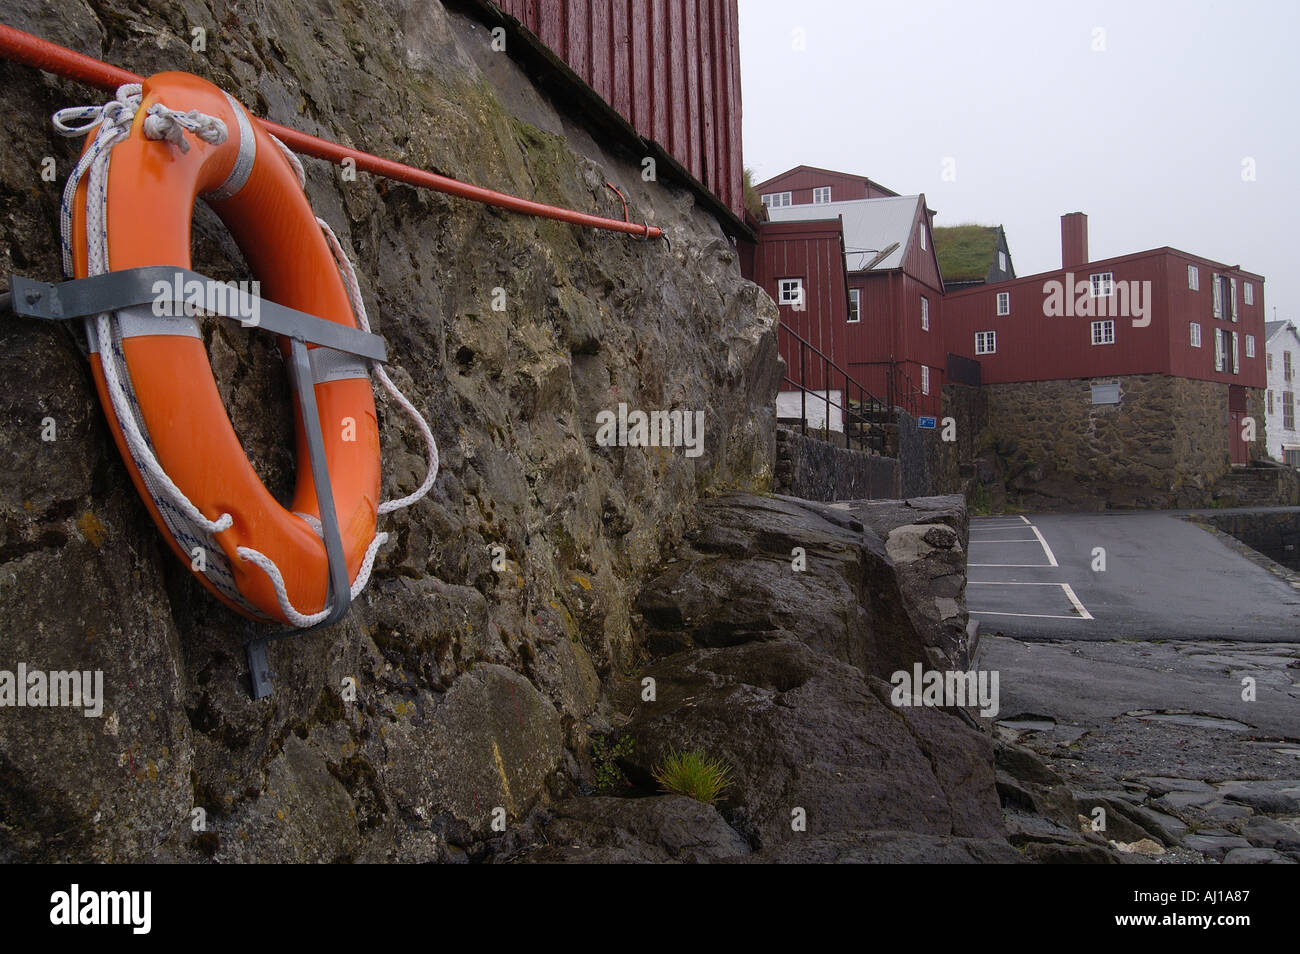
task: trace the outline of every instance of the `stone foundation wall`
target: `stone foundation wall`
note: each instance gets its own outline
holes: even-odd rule
[[[1113,378],[1075,379],[986,385],[983,389],[987,407],[987,427],[975,465],[980,483],[1003,489],[1009,502],[1033,509],[1083,509],[1202,506],[1208,503],[1212,485],[1229,470],[1227,385],[1159,375],[1136,375]],[[1092,384],[1119,383],[1119,404],[1092,404]]]
[[[775,471],[775,491],[808,500],[827,501],[854,499],[876,499],[899,496],[900,468],[897,459],[850,449],[785,428],[777,428],[777,463]]]
[[[1280,564],[1294,570],[1300,570],[1300,510],[1282,511],[1273,510],[1237,512],[1207,515],[1206,520],[1213,526]]]

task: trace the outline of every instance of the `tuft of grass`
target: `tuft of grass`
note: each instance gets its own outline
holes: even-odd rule
[[[685,795],[707,804],[715,804],[732,781],[729,767],[719,759],[711,757],[698,750],[682,753],[673,751],[651,772],[664,792]]]
[[[996,226],[967,225],[933,228],[934,247],[943,279],[947,281],[984,280],[996,256],[998,235]]]

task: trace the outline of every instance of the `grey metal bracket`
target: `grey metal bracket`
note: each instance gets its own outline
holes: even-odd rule
[[[10,276],[11,307],[16,314],[46,320],[63,321],[163,301],[175,302],[174,297],[155,290],[164,284],[169,291],[193,282],[209,285],[225,285],[191,270],[169,266],[146,266],[57,283],[46,283],[14,275]],[[382,362],[387,361],[386,342],[379,335],[335,323],[255,296],[244,296],[246,301],[256,300],[259,320],[253,324],[232,305],[240,296],[231,296],[224,288],[221,294],[205,294],[205,302],[218,306],[211,313],[277,334]]]
[[[272,690],[267,650],[268,643],[335,624],[349,611],[351,599],[347,568],[320,424],[308,342],[381,362],[386,361],[386,344],[381,336],[338,324],[258,298],[259,321],[254,326],[230,304],[230,295],[206,295],[204,301],[228,306],[212,313],[291,338],[289,371],[301,413],[322,526],[329,573],[328,617],[312,627],[288,630],[252,641],[246,649],[254,700],[269,696]],[[13,310],[19,314],[47,320],[64,321],[161,301],[156,288],[160,282],[172,290],[192,281],[207,284],[215,281],[187,269],[164,266],[148,266],[54,284],[10,276],[10,290]]]

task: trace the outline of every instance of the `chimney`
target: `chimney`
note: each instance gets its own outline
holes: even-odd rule
[[[1081,212],[1073,212],[1061,216],[1061,234],[1062,268],[1068,269],[1089,263],[1087,215]]]

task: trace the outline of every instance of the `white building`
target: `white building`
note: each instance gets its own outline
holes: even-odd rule
[[[1291,466],[1300,468],[1300,407],[1297,403],[1297,393],[1300,389],[1300,335],[1295,322],[1287,321],[1266,322],[1265,331],[1265,344],[1267,377],[1266,408],[1267,449],[1270,456]]]

